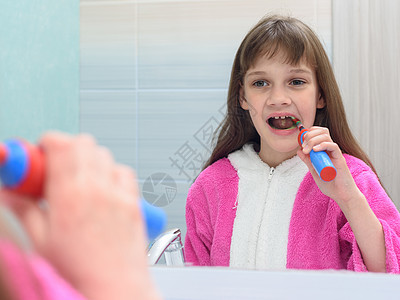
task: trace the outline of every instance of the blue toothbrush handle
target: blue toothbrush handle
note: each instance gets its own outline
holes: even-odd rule
[[[321,179],[325,181],[329,181],[333,180],[336,176],[336,169],[327,153],[324,151],[320,151],[316,152],[312,149],[309,155],[310,155],[310,159],[313,166],[318,175]],[[303,136],[307,131],[306,129],[302,129],[300,133],[299,134],[299,138],[300,146],[303,142]]]
[[[147,233],[149,240],[152,240],[162,233],[166,225],[166,220],[167,220],[165,212],[161,208],[154,206],[150,204],[144,199],[140,199],[139,203],[146,226],[147,230]]]

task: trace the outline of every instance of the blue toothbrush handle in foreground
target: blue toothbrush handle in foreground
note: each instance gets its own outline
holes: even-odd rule
[[[165,212],[161,208],[153,206],[143,199],[140,199],[140,206],[147,230],[147,233],[149,240],[152,240],[162,233],[166,226],[166,222],[167,220]]]

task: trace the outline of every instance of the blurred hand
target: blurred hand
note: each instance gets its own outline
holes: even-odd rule
[[[90,299],[158,299],[157,295],[150,279],[147,264],[145,230],[138,202],[138,188],[133,171],[128,167],[116,164],[107,148],[97,146],[93,138],[87,135],[81,135],[74,137],[59,133],[48,133],[41,139],[40,144],[45,154],[46,168],[46,180],[44,194],[46,201],[46,207],[40,208],[37,203],[26,198],[2,191],[2,195],[21,219],[31,237],[37,251],[49,260],[68,281]]]

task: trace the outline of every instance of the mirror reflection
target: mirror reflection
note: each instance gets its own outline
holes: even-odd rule
[[[386,124],[388,109],[376,104],[377,99],[395,99],[395,91],[390,89],[396,77],[393,59],[379,61],[387,67],[383,73],[369,57],[379,55],[381,45],[398,43],[393,34],[397,21],[392,17],[393,26],[386,29],[386,35],[379,35],[380,44],[365,50],[364,43],[372,44],[379,36],[373,31],[361,33],[365,19],[348,17],[357,11],[350,4],[328,1],[285,2],[265,1],[228,2],[224,1],[201,2],[191,1],[109,2],[81,0],[81,31],[80,130],[94,134],[99,142],[111,148],[119,161],[130,165],[136,169],[143,197],[149,202],[162,207],[167,213],[170,228],[179,228],[189,253],[188,263],[212,265],[227,265],[234,258],[236,267],[283,269],[289,264],[287,252],[315,256],[314,252],[303,253],[296,248],[301,242],[292,228],[306,226],[313,237],[318,234],[310,229],[326,228],[323,236],[336,236],[335,244],[323,243],[325,247],[336,248],[340,242],[355,245],[349,230],[352,223],[334,223],[343,231],[330,232],[324,222],[339,221],[345,213],[349,220],[358,219],[347,212],[342,201],[320,182],[312,188],[304,187],[307,191],[318,191],[335,201],[325,201],[325,206],[295,215],[297,198],[309,168],[299,157],[289,160],[297,154],[297,138],[292,138],[287,149],[278,142],[270,142],[271,136],[278,135],[283,141],[287,135],[297,136],[298,131],[290,117],[298,118],[306,128],[316,125],[329,128],[328,142],[333,140],[340,150],[359,158],[374,169],[395,205],[399,206],[400,192],[396,188],[395,147],[398,142],[392,125]],[[322,70],[316,53],[306,53],[296,60],[291,50],[277,42],[277,54],[269,47],[260,46],[267,55],[265,59],[256,52],[231,86],[235,92],[230,92],[231,71],[236,52],[249,30],[266,14],[290,15],[307,25],[314,31],[333,68],[346,112],[348,127],[343,126],[344,114],[339,110],[341,116],[328,120],[342,125],[334,127],[327,119],[331,105],[340,100],[331,96],[333,81],[321,84],[329,72]],[[196,206],[212,209],[209,203],[200,204],[198,194],[204,194],[206,183],[193,184],[209,159],[209,165],[236,151],[237,161],[225,160],[224,174],[238,181],[223,189],[226,180],[213,187],[212,198],[223,193],[222,201],[233,201],[232,205],[218,206],[207,212],[197,210]],[[216,156],[214,134],[227,114],[227,99],[235,101],[235,117],[248,123],[225,123],[227,127],[254,125],[251,138],[224,148]],[[287,81],[293,90],[304,92],[300,86],[312,86],[306,99],[313,99],[312,103],[261,104],[258,100],[268,88]],[[278,182],[270,195],[271,201],[247,206],[244,201],[269,199],[266,190],[259,191],[261,176],[243,178],[255,186],[242,184],[240,166],[244,154],[255,158],[242,164],[247,168],[253,161],[266,171],[278,172],[271,177]],[[345,260],[337,258],[335,265],[319,261],[313,268],[364,268],[349,249]],[[367,206],[363,206],[371,218],[368,224],[354,223],[353,227],[378,229],[380,222]],[[383,5],[376,8],[369,21],[377,25],[391,10]],[[191,230],[185,223],[185,208],[189,190],[193,196]],[[296,174],[297,181],[289,184],[278,175],[286,166],[289,174]],[[351,194],[367,194],[357,180],[364,183],[364,179],[355,179]],[[382,194],[392,213],[395,209],[378,183],[372,195]],[[382,252],[382,231],[377,230],[375,252]],[[378,75],[385,79],[389,88],[379,88],[375,82]],[[364,230],[360,230],[359,255],[368,256],[362,245]],[[339,169],[336,180],[353,181]],[[355,140],[341,141],[340,137],[351,132]],[[320,246],[301,240],[309,247],[323,251]],[[226,230],[219,236],[216,222]],[[287,109],[261,109],[273,105]],[[202,253],[208,253],[207,261],[201,261]],[[255,141],[256,147],[241,147]],[[388,106],[395,108],[397,104],[388,100]],[[214,231],[202,232],[201,225]],[[196,233],[188,238],[188,229]],[[398,119],[393,117],[391,121],[397,125]],[[226,133],[236,136],[240,131]],[[272,266],[262,260],[277,263]],[[339,153],[328,148],[330,154]],[[372,261],[383,262],[373,256]],[[217,178],[211,177],[210,181],[217,182]],[[295,223],[307,220],[307,224]],[[295,75],[288,80],[287,74]],[[364,85],[374,86],[367,90]],[[348,15],[337,12],[346,11]]]

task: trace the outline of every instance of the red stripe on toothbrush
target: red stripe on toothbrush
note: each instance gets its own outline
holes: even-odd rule
[[[300,133],[298,135],[298,143],[300,146],[301,148],[302,144],[302,136],[306,131],[307,133],[307,131],[301,123],[300,120],[294,117],[291,117],[293,122],[294,122],[298,129],[299,129]]]
[[[296,118],[292,117],[292,121],[294,122],[297,127],[301,126],[301,124],[300,120],[299,120]]]
[[[4,164],[5,163],[7,158],[8,152],[6,148],[3,144],[0,144],[0,165]]]

